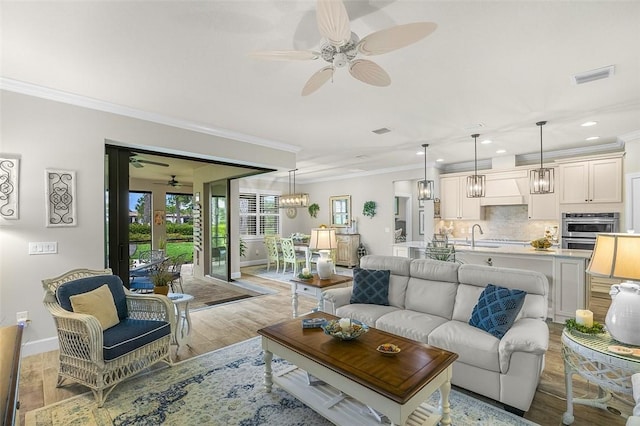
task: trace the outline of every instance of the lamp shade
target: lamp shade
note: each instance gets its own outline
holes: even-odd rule
[[[329,250],[336,249],[337,247],[336,231],[332,228],[315,228],[311,230],[311,237],[310,239],[309,248],[313,250]]]
[[[640,234],[608,233],[599,233],[597,237],[594,249],[590,263],[587,269],[587,273],[597,276],[640,281]]]

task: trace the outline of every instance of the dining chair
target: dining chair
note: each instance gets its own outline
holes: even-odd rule
[[[280,255],[278,247],[278,241],[277,237],[270,235],[264,236],[264,243],[266,247],[267,255],[267,271],[269,271],[272,262],[274,262],[276,266],[276,274],[279,269],[280,259]]]
[[[296,252],[292,238],[281,238],[280,241],[283,257],[283,274],[286,273],[287,264],[292,264],[292,266],[294,277],[298,272],[298,265],[305,265],[307,261],[306,257],[304,254]]]
[[[173,263],[168,267],[168,271],[172,276],[172,280],[170,284],[172,293],[176,293],[176,281],[179,285],[180,289],[180,293],[184,293],[183,286],[183,282],[181,274],[182,266],[187,263],[189,254],[187,253],[183,253],[173,258]]]

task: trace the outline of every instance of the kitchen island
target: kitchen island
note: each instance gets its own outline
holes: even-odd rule
[[[536,250],[525,242],[509,242],[478,240],[475,248],[465,244],[457,244],[453,239],[456,255],[456,261],[463,263],[480,264],[502,267],[530,270],[541,272],[547,276],[550,285],[549,290],[548,318],[555,322],[561,323],[570,318],[574,318],[576,309],[585,309],[587,305],[587,283],[585,271],[592,252],[588,250],[571,250],[554,247],[547,250]],[[394,244],[393,249],[393,255],[414,258],[423,258],[426,244],[423,240]]]

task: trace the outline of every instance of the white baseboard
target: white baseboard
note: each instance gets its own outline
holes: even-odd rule
[[[240,267],[251,266],[259,265],[268,263],[266,259],[258,259],[256,260],[244,261],[240,262]]]
[[[35,341],[31,341],[24,343],[21,349],[21,357],[27,356],[34,355],[59,349],[59,345],[57,335],[56,337],[52,337]]]

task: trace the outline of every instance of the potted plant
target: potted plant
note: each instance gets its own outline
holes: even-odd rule
[[[311,217],[316,218],[317,216],[317,214],[320,209],[319,205],[317,203],[313,203],[308,207],[308,211]]]
[[[167,269],[163,264],[157,270],[150,275],[150,279],[154,285],[154,294],[162,294],[166,296],[169,292],[169,285],[173,279],[173,276]]]
[[[367,201],[364,203],[363,214],[364,215],[372,218],[375,216],[376,212],[376,202],[374,201]]]

